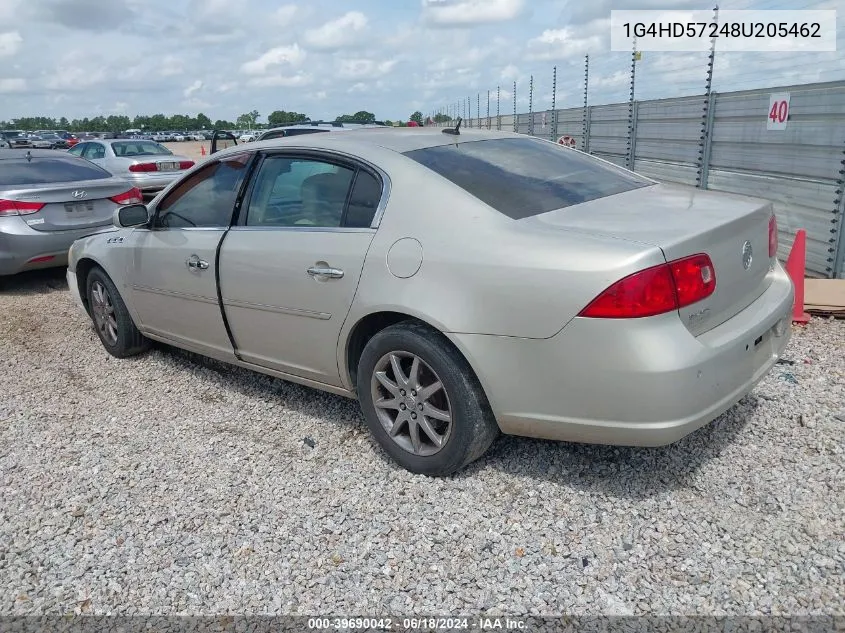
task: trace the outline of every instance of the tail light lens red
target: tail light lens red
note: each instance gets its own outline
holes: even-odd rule
[[[179,164],[181,170],[185,170],[189,169],[194,166],[195,163],[192,161],[181,161]]]
[[[639,318],[658,315],[682,308],[700,301],[712,295],[716,286],[715,270],[709,256],[704,253],[691,256],[642,270],[614,283],[591,302],[578,316],[593,318]]]
[[[45,205],[44,203],[40,203],[0,199],[0,216],[26,215],[35,213],[41,210]]]
[[[768,247],[769,258],[775,257],[778,249],[778,228],[776,216],[772,215],[769,222]]]
[[[139,188],[133,188],[128,191],[110,198],[110,200],[120,205],[127,205],[141,203],[143,202],[143,195]]]
[[[137,163],[139,164],[134,164],[129,167],[129,172],[153,172],[158,171],[158,165],[155,163]]]

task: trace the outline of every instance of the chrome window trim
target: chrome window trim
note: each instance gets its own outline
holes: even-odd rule
[[[308,232],[355,233],[375,233],[377,228],[369,227],[321,227],[305,225],[293,226],[252,226],[234,225],[228,230],[241,232],[260,231]]]

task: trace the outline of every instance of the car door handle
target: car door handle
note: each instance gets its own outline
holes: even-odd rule
[[[189,269],[196,270],[205,270],[209,268],[209,264],[207,261],[200,259],[197,255],[193,255],[186,260],[186,264]]]
[[[339,269],[328,267],[319,267],[315,266],[307,269],[307,273],[312,276],[315,277],[338,279],[344,277],[344,271]]]

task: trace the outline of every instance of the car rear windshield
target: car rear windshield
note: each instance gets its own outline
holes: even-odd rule
[[[650,185],[650,181],[602,162],[585,154],[541,140],[528,137],[463,142],[405,152],[406,156],[425,166],[464,189],[480,200],[512,219],[519,219],[535,215]]]
[[[82,158],[32,158],[31,162],[24,158],[0,160],[0,186],[29,185],[95,180],[109,178],[111,174]]]
[[[126,157],[133,156],[164,155],[172,155],[171,151],[165,147],[153,141],[140,141],[135,140],[131,141],[123,141],[110,143],[116,156],[122,156]]]

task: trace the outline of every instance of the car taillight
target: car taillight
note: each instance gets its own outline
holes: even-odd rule
[[[139,188],[133,188],[128,191],[110,198],[111,201],[121,205],[129,205],[143,202],[143,195]]]
[[[192,161],[182,161],[179,163],[179,167],[181,170],[185,170],[189,169],[194,166],[195,163]]]
[[[642,270],[617,281],[594,299],[578,316],[593,318],[638,318],[658,315],[682,308],[707,298],[715,291],[716,283],[715,271],[710,257],[705,254],[698,254]]]
[[[45,205],[44,203],[26,202],[21,201],[0,199],[0,216],[26,215],[35,213],[41,210]]]
[[[774,214],[770,217],[768,232],[769,230],[768,239],[768,253],[770,258],[775,257],[778,249],[778,229],[776,216]]]
[[[153,172],[158,171],[158,165],[155,163],[141,163],[137,164],[134,164],[129,167],[129,172]]]

